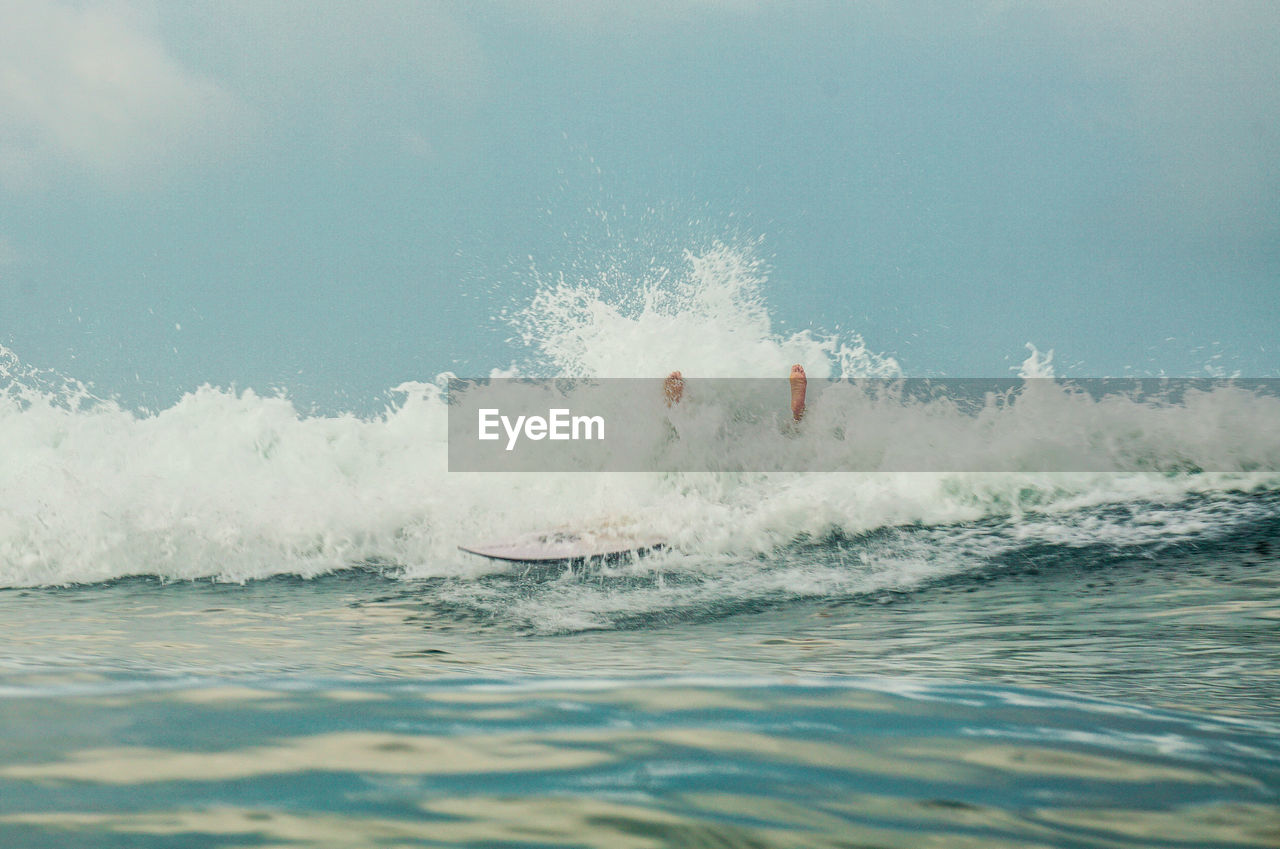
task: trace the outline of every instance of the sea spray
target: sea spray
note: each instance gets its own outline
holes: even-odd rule
[[[1028,384],[1011,397],[990,399],[976,414],[947,397],[923,399],[909,410],[826,378],[897,377],[902,371],[892,358],[873,353],[855,332],[777,331],[764,298],[767,274],[749,247],[715,244],[637,278],[540,276],[530,299],[510,314],[527,347],[507,373],[659,377],[676,368],[693,377],[784,377],[793,361],[807,366],[814,405],[789,449],[829,457],[834,469],[849,452],[871,452],[908,426],[949,440],[938,449],[1034,460],[1038,423],[1052,420],[1079,428],[1089,450],[1142,458],[1153,471],[1130,474],[1049,472],[822,474],[449,474],[443,381],[401,384],[379,416],[307,415],[285,398],[203,385],[159,412],[134,412],[93,396],[76,381],[36,372],[6,350],[0,411],[0,587],[105,582],[126,576],[243,581],[286,575],[314,576],[347,568],[377,569],[391,579],[447,579],[450,592],[488,609],[480,597],[497,591],[505,611],[514,601],[481,578],[505,567],[460,554],[455,546],[549,528],[605,527],[663,537],[672,543],[669,554],[623,567],[640,583],[618,596],[585,584],[546,586],[520,603],[534,629],[605,627],[646,611],[717,608],[810,592],[845,594],[938,578],[981,566],[982,554],[952,544],[920,545],[921,536],[880,550],[859,542],[846,558],[815,566],[799,553],[818,540],[872,541],[897,529],[944,529],[944,537],[981,525],[977,539],[1034,538],[1038,532],[1087,538],[1097,530],[1081,517],[1115,504],[1168,505],[1189,497],[1223,498],[1276,487],[1275,399],[1227,386],[1189,394],[1176,404],[1117,396],[1099,399],[1043,379],[1052,357],[1032,349],[1021,371]],[[572,611],[557,610],[557,594],[581,595]],[[1168,536],[1199,531],[1170,519]],[[663,407],[637,404],[636,414],[662,416]],[[1195,465],[1236,471],[1197,473]]]
[[[752,253],[754,246],[742,247],[717,242],[700,252],[686,251],[674,267],[656,266],[637,279],[607,271],[577,279],[537,273],[534,297],[508,317],[528,352],[517,365],[520,374],[553,376],[654,377],[678,369],[690,377],[750,377],[785,376],[793,362],[803,363],[812,377],[893,377],[902,373],[894,358],[871,352],[859,334],[803,330],[787,334],[777,331],[763,296],[768,277],[765,264]]]

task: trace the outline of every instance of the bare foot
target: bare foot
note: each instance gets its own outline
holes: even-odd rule
[[[799,363],[792,366],[789,378],[791,399],[790,404],[794,422],[799,422],[804,414],[807,383],[807,379],[803,368]]]
[[[667,407],[671,407],[675,404],[679,403],[682,397],[684,386],[684,381],[680,371],[677,370],[672,372],[664,381],[663,388]]]

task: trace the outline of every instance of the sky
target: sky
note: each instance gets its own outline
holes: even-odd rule
[[[492,317],[529,297],[530,268],[571,274],[642,244],[678,251],[720,237],[754,243],[771,270],[766,296],[779,329],[853,329],[912,375],[1004,376],[1026,356],[1025,343],[1054,350],[1059,374],[1280,375],[1280,5],[1270,0],[1034,0],[782,2],[759,0],[520,0],[333,3],[272,0],[167,3],[0,0],[0,341],[27,365],[80,379],[130,405],[162,407],[203,383],[288,393],[323,408],[359,407],[404,380],[429,380],[442,370],[477,376],[511,364],[510,329]]]

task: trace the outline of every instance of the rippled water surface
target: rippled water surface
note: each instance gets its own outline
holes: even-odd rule
[[[1139,547],[990,546],[1011,527],[928,529],[793,545],[768,562],[720,565],[696,576],[684,560],[415,580],[371,566],[315,579],[281,577],[242,584],[123,579],[102,585],[0,591],[4,638],[0,661],[0,846],[333,846],[1273,846],[1280,842],[1280,574],[1269,507],[1238,533],[1213,542]],[[943,579],[832,593],[829,576],[883,554],[937,546],[941,537],[952,550],[986,539],[982,565]],[[549,632],[531,611],[571,598],[602,612],[610,600],[623,612],[607,627]],[[794,592],[771,605],[752,592],[724,593],[725,582],[783,573]],[[795,582],[805,574],[823,587],[808,596]]]

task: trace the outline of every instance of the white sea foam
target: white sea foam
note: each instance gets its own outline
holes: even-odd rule
[[[304,416],[286,399],[204,385],[158,413],[138,413],[90,396],[80,384],[39,374],[0,349],[0,587],[101,582],[140,573],[175,580],[206,578],[237,581],[286,574],[313,576],[356,564],[387,564],[396,575],[466,577],[504,567],[460,555],[455,546],[553,527],[609,527],[668,538],[679,552],[634,570],[675,570],[697,581],[735,575],[702,599],[691,589],[686,602],[712,604],[721,590],[754,597],[788,584],[794,593],[851,592],[913,582],[965,568],[968,561],[933,554],[893,559],[863,552],[838,566],[797,567],[786,574],[744,571],[743,561],[812,538],[851,537],[895,525],[933,526],[1030,515],[1049,517],[1026,532],[1054,540],[1192,533],[1185,512],[1110,530],[1058,515],[1110,502],[1172,502],[1192,492],[1277,486],[1277,400],[1230,388],[1191,394],[1180,404],[1148,403],[1120,397],[1097,399],[1047,384],[1021,392],[1016,405],[995,400],[975,415],[945,398],[919,403],[908,414],[854,392],[826,392],[789,450],[830,452],[831,468],[840,468],[841,451],[877,451],[911,427],[946,451],[1035,459],[1037,429],[1046,421],[1071,421],[1082,434],[1077,449],[1146,458],[1160,473],[1116,474],[1007,473],[755,474],[448,474],[443,382],[402,384],[382,416]],[[527,356],[502,373],[528,375],[659,376],[677,367],[690,377],[784,376],[792,362],[804,363],[812,379],[899,375],[899,366],[852,333],[777,332],[764,303],[764,272],[750,251],[717,244],[645,279],[540,280],[533,299],[511,317],[527,345]],[[573,630],[617,617],[616,603],[643,610],[659,603],[636,595],[626,602],[578,598],[559,610]],[[1022,373],[1029,378],[1051,373],[1049,356],[1032,349]],[[843,428],[857,437],[838,444],[821,436]],[[1192,474],[1177,471],[1196,466],[1236,472]]]

